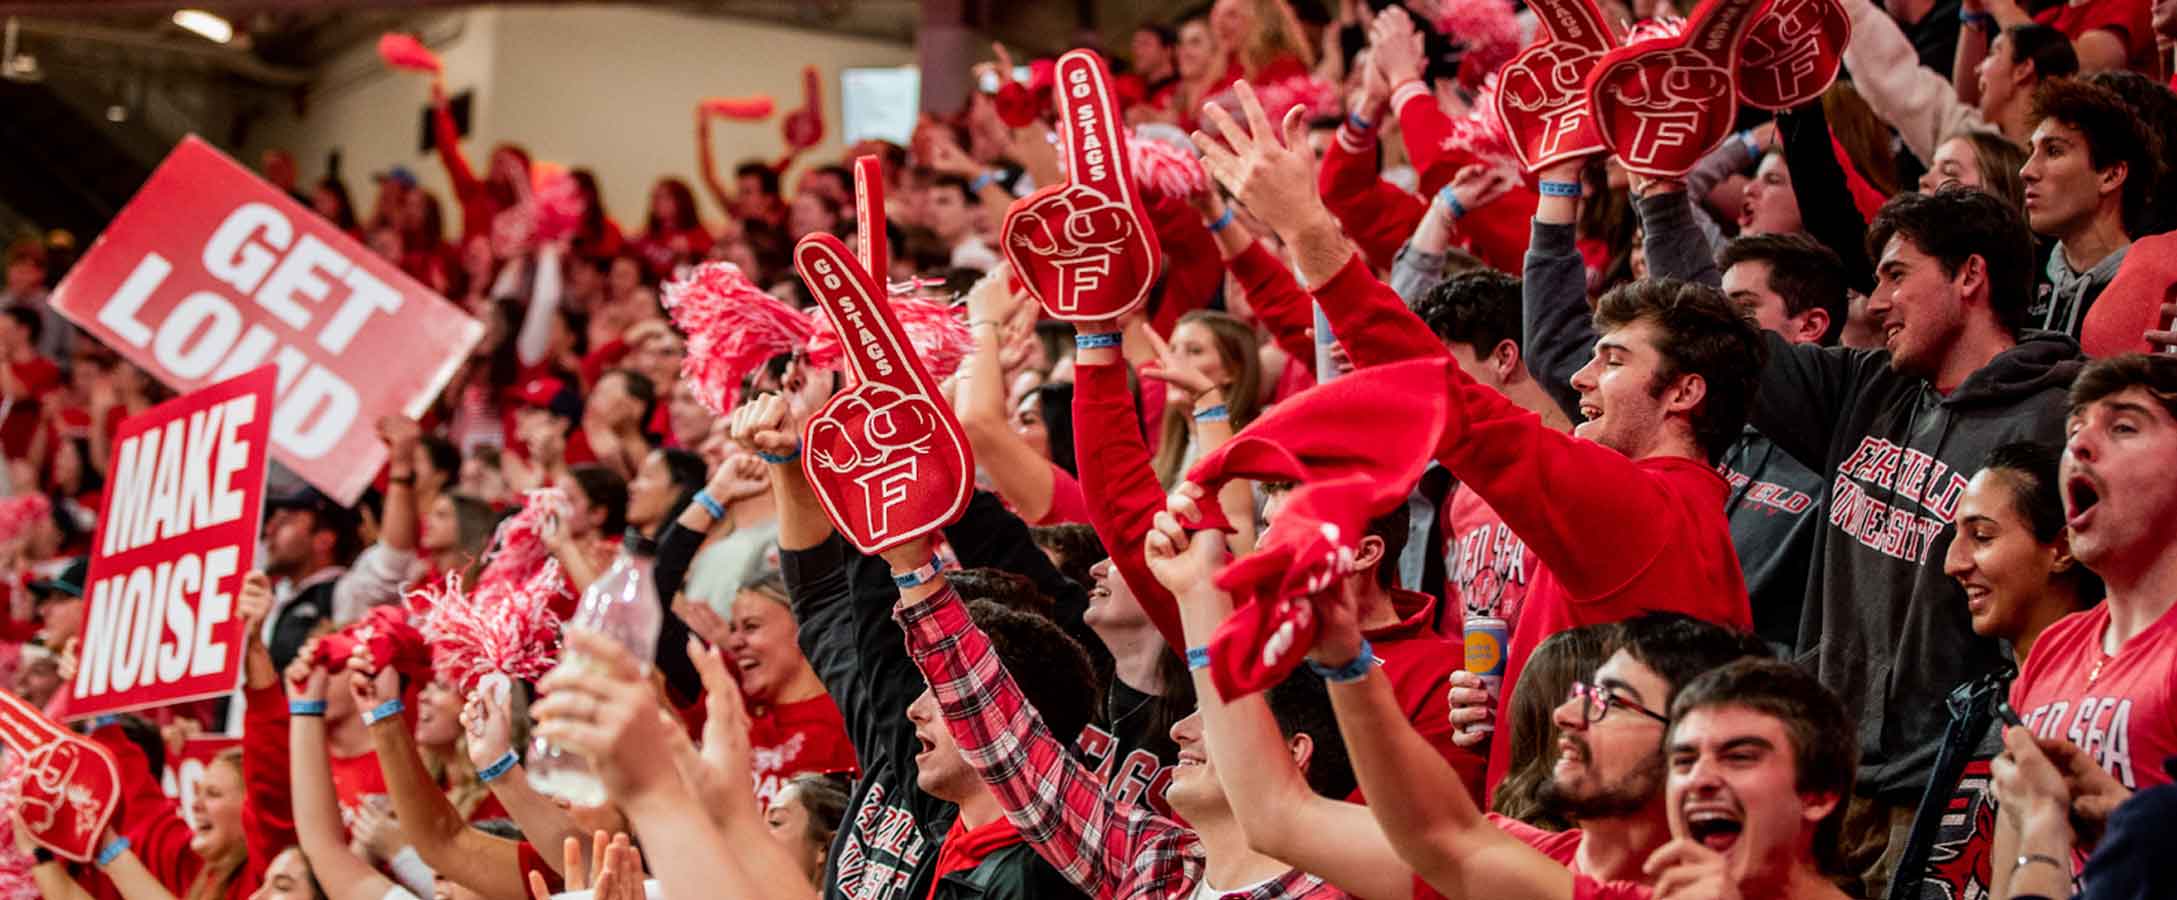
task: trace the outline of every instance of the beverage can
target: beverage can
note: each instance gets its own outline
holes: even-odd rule
[[[1499,699],[1507,661],[1510,623],[1502,617],[1473,615],[1464,619],[1463,633],[1466,671],[1478,675],[1492,698]],[[1493,722],[1485,721],[1464,727],[1469,733],[1493,730]]]

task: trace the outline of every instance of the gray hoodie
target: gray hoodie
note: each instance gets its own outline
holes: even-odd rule
[[[2115,276],[2130,248],[2129,244],[2110,254],[2084,272],[2074,272],[2066,261],[2060,244],[2051,244],[2035,300],[2028,308],[2028,319],[2044,330],[2056,331],[2078,337],[2088,308]]]
[[[1973,635],[1962,591],[1942,570],[1958,498],[1991,449],[2016,440],[2061,443],[2068,387],[2083,362],[2077,343],[2061,333],[2027,332],[2017,346],[1998,355],[1946,397],[1925,380],[1893,371],[1887,351],[1791,346],[1773,335],[1750,423],[1829,482],[1796,656],[1856,711],[1860,725],[1859,792],[1897,806],[1915,803],[1946,725],[1944,698],[1954,687],[2006,664],[1999,642]]]

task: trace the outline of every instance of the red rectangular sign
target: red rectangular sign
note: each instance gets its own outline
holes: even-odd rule
[[[395,413],[419,418],[482,334],[482,324],[201,140],[191,137],[182,140],[57,288],[51,302],[65,317],[181,393],[273,363],[278,369],[278,406],[270,412],[274,457],[342,505],[352,504],[384,464],[385,452],[374,431],[378,418]]]
[[[104,505],[92,542],[81,649],[68,714],[78,717],[164,705],[230,693],[239,682],[245,639],[235,606],[243,575],[252,568],[263,502],[269,437],[276,412],[274,367],[268,366],[168,402],[123,422],[116,439]]]

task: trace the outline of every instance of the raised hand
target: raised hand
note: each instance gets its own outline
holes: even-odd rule
[[[584,658],[585,666],[558,666],[537,684],[544,697],[531,708],[537,737],[588,759],[614,800],[624,803],[649,791],[676,785],[676,776],[653,763],[657,748],[667,747],[678,724],[668,719],[637,660],[611,638],[581,629],[569,629],[564,636],[567,656]]]
[[[761,458],[744,451],[735,451],[730,453],[713,472],[705,488],[711,497],[724,506],[764,494],[770,489],[770,472]]]
[[[1174,503],[1180,511],[1167,510],[1156,514],[1144,544],[1144,559],[1152,574],[1177,596],[1183,597],[1194,591],[1214,588],[1214,577],[1228,559],[1225,535],[1216,529],[1189,532],[1181,525],[1182,517],[1195,518],[1187,512],[1199,499],[1201,488],[1187,483],[1182,489],[1193,488],[1193,493],[1182,502],[1175,497]]]
[[[1068,321],[1109,319],[1143,304],[1158,274],[1161,254],[1132,177],[1124,127],[1103,61],[1091,51],[1072,51],[1059,58],[1054,70],[1063,149],[1068,165],[1065,181],[1044,187],[1012,206],[1003,223],[1001,244],[1006,258],[1021,282],[1052,317]]]
[[[1460,669],[1450,673],[1447,697],[1449,707],[1448,719],[1454,729],[1452,740],[1458,746],[1472,748],[1482,746],[1488,742],[1494,727],[1493,723],[1495,699],[1490,693],[1479,675]]]
[[[1244,128],[1218,104],[1205,105],[1203,114],[1222,140],[1196,130],[1191,138],[1201,152],[1204,168],[1242,205],[1288,240],[1295,226],[1328,216],[1317,190],[1315,161],[1306,141],[1306,110],[1297,106],[1287,112],[1281,127],[1271,124],[1251,86],[1243,80],[1234,87],[1248,125]]]
[[[1154,363],[1142,371],[1142,376],[1161,381],[1186,393],[1190,402],[1219,387],[1195,365],[1187,361],[1173,350],[1166,341],[1152,330],[1144,330],[1143,334],[1149,342],[1156,357]]]
[[[269,579],[262,571],[254,570],[245,574],[236,601],[236,611],[248,640],[254,643],[261,643],[262,625],[271,610],[273,598]]]
[[[1378,13],[1369,30],[1371,57],[1379,76],[1385,84],[1393,88],[1420,78],[1424,68],[1424,40],[1404,8],[1394,3]]]
[[[1462,168],[1454,175],[1449,188],[1464,210],[1471,212],[1499,199],[1520,181],[1517,173],[1506,167],[1477,163]]]
[[[1644,865],[1644,871],[1655,879],[1654,900],[1737,900],[1741,897],[1737,879],[1731,871],[1724,855],[1693,840],[1681,838],[1672,841],[1657,850]]]
[[[481,770],[498,762],[512,747],[511,685],[506,676],[494,673],[483,678],[464,705],[459,718],[467,736],[466,747],[471,763]]]

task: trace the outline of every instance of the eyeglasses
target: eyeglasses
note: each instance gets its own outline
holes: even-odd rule
[[[1670,720],[1665,716],[1655,712],[1630,699],[1617,695],[1605,686],[1590,682],[1574,681],[1568,690],[1567,702],[1577,699],[1581,702],[1584,721],[1591,724],[1601,721],[1613,707],[1623,708],[1667,725]]]

